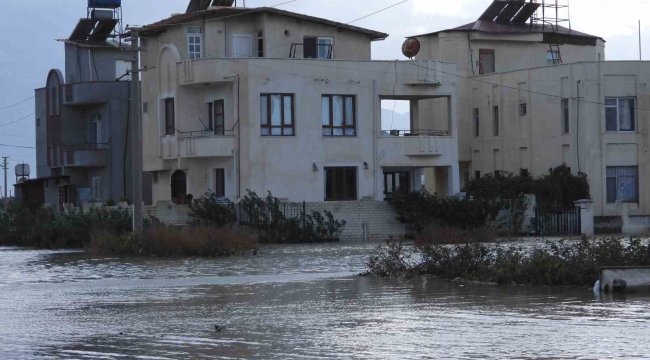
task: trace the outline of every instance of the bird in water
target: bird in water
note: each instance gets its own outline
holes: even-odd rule
[[[218,325],[214,325],[215,329],[216,332],[218,333],[222,331],[222,327]]]

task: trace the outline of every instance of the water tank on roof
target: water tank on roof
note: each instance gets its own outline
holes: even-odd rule
[[[30,165],[28,164],[17,164],[15,168],[15,173],[17,177],[31,176],[30,175]]]
[[[116,8],[121,7],[121,0],[88,0],[88,7],[91,8]]]

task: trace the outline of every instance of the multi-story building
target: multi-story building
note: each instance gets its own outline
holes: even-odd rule
[[[565,164],[575,173],[582,171],[589,176],[595,216],[621,216],[621,203],[629,202],[633,213],[639,215],[650,215],[650,192],[641,186],[646,173],[645,135],[642,129],[643,120],[647,115],[642,106],[647,100],[646,81],[648,64],[640,62],[605,62],[605,40],[599,37],[579,32],[565,26],[568,1],[512,1],[494,0],[477,21],[455,28],[416,36],[422,47],[416,59],[440,59],[458,64],[458,78],[459,157],[462,183],[470,178],[501,170],[538,176],[547,173],[549,168]]]
[[[168,200],[180,201],[189,194],[198,197],[209,191],[234,200],[246,195],[247,188],[263,195],[270,190],[275,197],[296,201],[320,202],[333,201],[383,200],[396,191],[419,190],[424,169],[435,168],[438,175],[436,191],[442,194],[453,194],[459,191],[456,79],[438,76],[436,70],[455,75],[456,64],[439,61],[371,61],[371,42],[385,39],[388,34],[273,8],[232,8],[233,1],[217,1],[209,8],[210,1],[193,1],[186,12],[139,29],[143,47],[142,66],[152,67],[142,76],[144,170],[152,173],[153,201]],[[381,128],[381,101],[387,99],[408,100],[415,115],[414,127],[407,132]],[[444,109],[437,116],[417,110],[429,103]],[[416,66],[423,63],[432,70]]]
[[[85,202],[104,202],[110,199],[131,198],[131,176],[130,145],[128,141],[128,127],[130,115],[130,81],[131,51],[119,43],[107,39],[119,21],[117,17],[119,1],[95,1],[102,5],[89,10],[89,17],[80,21],[69,38],[63,41],[65,49],[65,72],[55,69],[48,73],[44,88],[35,89],[35,103],[37,178],[17,184],[17,189],[23,200],[54,205],[82,206]]]

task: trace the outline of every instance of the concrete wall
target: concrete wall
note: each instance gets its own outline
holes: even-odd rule
[[[73,44],[65,43],[65,70],[64,77],[66,83],[75,82],[113,81],[122,75],[116,73],[116,61],[131,61],[131,53],[114,49],[102,48],[90,48],[78,46]]]

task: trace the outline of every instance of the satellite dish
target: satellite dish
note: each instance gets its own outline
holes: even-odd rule
[[[15,168],[15,175],[18,177],[29,177],[30,175],[30,165],[28,164],[17,164]]]
[[[402,52],[407,58],[411,59],[417,55],[419,53],[421,46],[420,41],[415,38],[408,38],[403,44],[402,48]]]

